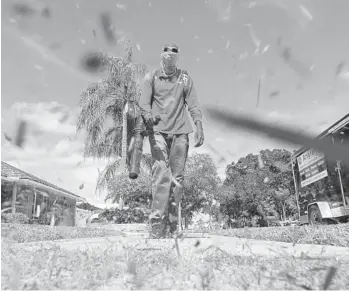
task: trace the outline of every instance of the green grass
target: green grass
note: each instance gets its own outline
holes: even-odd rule
[[[221,230],[214,230],[204,231],[213,234],[243,238],[261,240],[276,241],[301,244],[310,244],[329,245],[349,247],[349,223],[332,225],[310,226],[279,227],[248,228]]]
[[[69,239],[79,238],[96,237],[100,237],[120,235],[121,233],[120,231],[90,227],[74,227],[60,226],[52,227],[44,225],[16,224],[3,223],[1,225],[1,233],[2,237],[13,242],[23,243],[25,242],[46,241],[50,240]]]
[[[44,289],[48,290],[57,289],[63,290],[68,289],[113,290],[128,289],[158,290],[169,289],[186,290],[190,289],[263,290],[276,290],[323,289],[326,281],[330,282],[329,289],[336,290],[349,288],[349,275],[347,277],[348,263],[329,259],[297,259],[286,257],[274,258],[234,256],[228,254],[218,248],[212,248],[203,252],[193,252],[179,257],[174,249],[165,246],[161,250],[132,248],[125,245],[122,249],[111,246],[106,251],[70,251],[61,249],[57,247],[43,247],[35,251],[27,248],[25,244],[2,244],[2,267],[1,282],[3,290],[14,289]]]

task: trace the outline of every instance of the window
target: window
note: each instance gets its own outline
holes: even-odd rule
[[[44,190],[42,190],[38,188],[36,188],[36,193],[35,208],[34,217],[38,218],[46,215],[48,211],[48,193]]]
[[[15,182],[7,181],[5,179],[1,179],[1,209],[3,210],[12,207],[12,199],[14,183]]]

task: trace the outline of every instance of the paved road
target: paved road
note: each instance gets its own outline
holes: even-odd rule
[[[218,248],[229,255],[235,255],[250,256],[254,255],[270,257],[279,257],[284,256],[297,257],[320,258],[336,257],[341,260],[349,261],[349,248],[344,247],[298,244],[294,245],[289,243],[236,238],[213,235],[207,235],[204,237],[200,234],[190,234],[182,240],[178,240],[178,244],[181,255],[194,252],[198,253],[203,252],[209,248]],[[105,249],[109,247],[122,250],[126,247],[130,247],[145,251],[149,250],[169,248],[175,248],[175,239],[147,239],[145,234],[141,233],[125,233],[124,236],[116,236],[101,238],[89,238],[65,240],[61,240],[46,242],[41,242],[25,243],[26,248],[36,249],[45,248],[52,246],[59,246],[62,248],[71,250],[78,249],[84,250],[89,249]],[[23,244],[19,244],[19,247],[23,248]]]

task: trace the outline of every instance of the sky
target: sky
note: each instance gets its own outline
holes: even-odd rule
[[[103,203],[103,192],[98,199],[94,194],[98,170],[105,166],[105,161],[83,160],[84,135],[76,135],[76,120],[79,109],[79,94],[91,82],[98,81],[102,76],[83,71],[80,65],[81,56],[87,52],[102,51],[118,56],[122,55],[122,47],[108,44],[100,24],[100,14],[107,11],[111,14],[116,35],[129,37],[133,43],[134,61],[146,65],[150,71],[159,66],[160,51],[163,45],[172,40],[180,46],[179,67],[187,70],[193,79],[202,106],[218,106],[240,114],[245,114],[275,124],[279,124],[316,135],[347,113],[349,106],[349,71],[348,62],[349,40],[347,36],[349,0],[264,0],[170,1],[166,0],[146,1],[139,0],[121,1],[71,0],[49,1],[29,0],[25,1],[2,0],[1,27],[2,40],[1,110],[2,118],[1,159],[86,198],[93,203]],[[267,148],[278,148],[295,149],[294,145],[284,144],[270,139],[260,134],[250,133],[232,128],[228,132],[204,115],[205,145],[199,149],[190,148],[190,152],[210,152],[216,163],[220,175],[223,179],[226,165],[244,155]],[[28,120],[29,127],[24,148],[19,150],[3,137],[13,136],[19,117]],[[32,7],[33,13],[25,15],[19,14],[12,8],[15,3],[24,3]],[[259,79],[261,83],[258,107],[257,102],[257,88]],[[49,8],[49,17],[43,17],[41,13],[45,8]],[[344,64],[340,73],[336,74],[339,63]]]

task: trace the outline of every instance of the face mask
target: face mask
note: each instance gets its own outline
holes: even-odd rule
[[[166,74],[170,74],[174,72],[176,70],[176,66],[178,58],[178,49],[174,47],[175,48],[173,48],[169,46],[164,47],[169,49],[168,50],[161,53],[161,63],[160,63],[162,68],[165,72]],[[171,51],[174,50],[172,49],[177,50],[177,54],[175,51]]]

